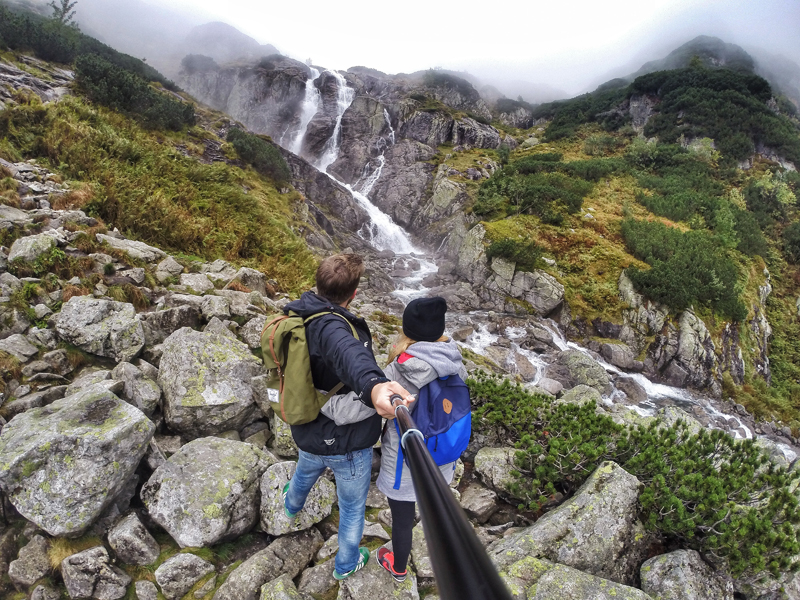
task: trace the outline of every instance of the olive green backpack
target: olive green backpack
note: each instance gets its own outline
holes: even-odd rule
[[[323,312],[312,315],[304,319],[290,310],[289,315],[280,315],[267,322],[262,332],[261,341],[263,361],[268,371],[267,386],[278,391],[279,405],[275,412],[287,424],[298,425],[310,422],[317,418],[321,408],[329,398],[341,389],[344,384],[340,382],[329,391],[325,392],[316,389],[313,382],[305,328],[306,324],[318,317],[329,314],[336,315],[348,323],[354,336],[359,339],[355,328],[345,317],[333,312]]]

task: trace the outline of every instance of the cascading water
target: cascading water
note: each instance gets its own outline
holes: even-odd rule
[[[328,167],[337,159],[341,145],[341,124],[344,113],[350,106],[355,96],[355,90],[349,87],[344,77],[336,71],[331,70],[325,72],[332,75],[337,80],[337,115],[334,130],[331,136],[327,141],[324,147],[321,155],[315,166],[322,172],[327,174]]]
[[[317,69],[310,67],[311,74],[306,83],[304,100],[301,108],[299,129],[295,134],[288,146],[288,150],[300,156],[302,148],[302,144],[306,134],[309,123],[317,113],[321,105],[321,95],[315,85],[315,81],[319,77],[320,73]]]

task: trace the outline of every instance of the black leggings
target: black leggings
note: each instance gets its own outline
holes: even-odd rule
[[[405,501],[399,501],[389,498],[388,501],[391,511],[392,517],[392,540],[394,559],[394,567],[396,572],[404,572],[407,567],[408,558],[410,554],[412,543],[412,530],[414,525],[415,515],[415,502]]]

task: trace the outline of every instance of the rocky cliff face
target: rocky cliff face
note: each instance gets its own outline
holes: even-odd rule
[[[486,103],[468,82],[449,76],[443,81],[427,80],[422,74],[390,76],[358,66],[344,74],[353,98],[342,115],[342,82],[332,72],[324,71],[313,81],[319,97],[316,112],[308,123],[299,152],[302,157],[316,165],[332,142],[337,120],[341,114],[340,150],[337,159],[326,168],[335,178],[359,191],[371,185],[370,199],[399,223],[432,244],[439,245],[446,234],[442,219],[452,216],[460,204],[442,200],[451,193],[442,191],[442,176],[438,179],[436,199],[431,196],[435,166],[430,162],[441,145],[448,144],[462,148],[497,148],[504,143],[513,148],[517,142],[481,121],[491,117]],[[221,67],[206,64],[183,72],[178,83],[201,101],[228,113],[255,132],[269,135],[282,146],[288,147],[298,134],[310,68],[289,59],[273,57],[255,67]],[[318,180],[309,171],[300,176],[303,181]],[[298,174],[304,169],[288,157],[293,169]]]
[[[303,63],[283,57],[272,57],[253,66],[223,68],[209,64],[190,70],[184,69],[177,79],[177,83],[201,102],[232,117],[241,122],[252,131],[269,135],[276,141],[289,140],[299,127],[299,107],[305,95],[305,83],[311,72]]]

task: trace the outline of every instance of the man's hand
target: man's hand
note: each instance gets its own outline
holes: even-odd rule
[[[389,419],[394,419],[394,408],[390,399],[391,395],[398,394],[403,398],[403,404],[408,406],[414,399],[409,392],[398,383],[394,381],[382,383],[375,386],[372,390],[371,398],[375,410],[383,417]]]

